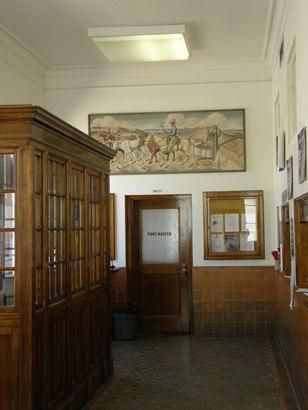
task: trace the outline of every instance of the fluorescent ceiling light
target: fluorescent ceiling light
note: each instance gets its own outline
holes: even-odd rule
[[[185,25],[165,25],[163,26],[147,26],[125,27],[98,27],[88,29],[88,34],[111,63],[145,62],[179,60],[185,60],[189,58],[189,53],[185,38]]]

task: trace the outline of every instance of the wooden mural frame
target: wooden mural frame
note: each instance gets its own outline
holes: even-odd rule
[[[111,163],[111,175],[129,174],[174,173],[211,172],[229,172],[246,171],[246,160],[245,109],[240,109],[216,110],[143,113],[113,114],[89,114],[89,135],[93,138],[110,147],[117,152]]]

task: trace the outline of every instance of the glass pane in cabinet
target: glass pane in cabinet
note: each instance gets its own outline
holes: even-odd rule
[[[89,196],[90,200],[98,202],[100,197],[100,179],[98,176],[90,175],[89,180]]]
[[[0,306],[13,306],[14,304],[14,271],[3,271],[1,272],[0,285]]]
[[[78,255],[82,258],[83,257],[85,257],[85,240],[84,242],[85,232],[83,231],[79,231],[79,242],[78,247],[79,245],[79,250],[80,254]]]
[[[3,267],[14,267],[15,265],[15,237],[14,232],[0,232],[0,266]]]
[[[49,196],[48,201],[48,226],[49,228],[53,228],[56,226],[55,223],[55,197],[51,196]]]
[[[78,258],[79,250],[79,235],[77,230],[73,231],[72,232],[72,258],[74,259]]]
[[[41,156],[37,155],[35,156],[34,175],[35,191],[36,193],[40,193],[42,190],[42,163]]]
[[[58,199],[58,203],[57,207],[58,207],[57,213],[58,223],[58,227],[61,228],[65,227],[66,217],[66,202],[64,197],[59,197]]]
[[[42,232],[41,230],[37,230],[35,233],[35,245],[34,249],[35,253],[34,252],[35,258],[35,265],[36,267],[40,267],[42,264],[42,257],[43,259],[42,250]]]
[[[41,229],[42,225],[42,196],[39,194],[37,194],[35,198],[35,225],[37,229]]]
[[[79,170],[77,169],[73,169],[72,172],[72,195],[73,197],[82,198],[84,197],[84,171]]]
[[[14,155],[12,154],[0,154],[0,189],[13,189],[14,187]]]
[[[1,193],[0,196],[0,228],[14,228],[14,193]]]
[[[74,200],[72,203],[72,214],[73,218],[72,225],[75,227],[83,227],[84,221],[83,213],[84,215],[83,208],[83,202],[79,200]]]
[[[65,230],[61,230],[59,231],[58,232],[58,244],[57,248],[58,254],[58,258],[63,261],[65,260],[66,256],[66,232]]]

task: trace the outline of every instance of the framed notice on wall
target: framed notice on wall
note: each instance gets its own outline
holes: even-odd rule
[[[306,179],[306,132],[306,128],[304,127],[300,132],[298,135],[298,180],[299,184],[303,183]]]
[[[227,192],[203,192],[204,218],[204,259],[259,259],[264,258],[263,191],[231,191]]]

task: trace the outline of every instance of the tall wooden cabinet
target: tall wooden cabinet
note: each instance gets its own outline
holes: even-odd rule
[[[113,370],[110,347],[109,276],[109,161],[113,158],[114,152],[41,108],[30,106],[0,106],[0,406],[1,410],[30,409],[79,409]]]

